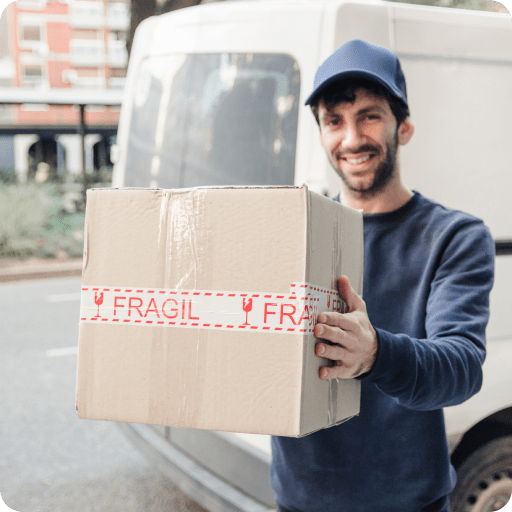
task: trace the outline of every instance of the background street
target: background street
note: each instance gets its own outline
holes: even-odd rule
[[[75,391],[78,330],[80,278],[65,278],[0,284],[0,385],[2,389],[0,435],[0,490],[2,498],[9,507],[20,512],[108,512],[148,512],[152,511],[205,512],[155,469],[151,468],[113,423],[78,419],[75,410]]]

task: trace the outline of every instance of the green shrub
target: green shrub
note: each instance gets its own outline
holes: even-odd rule
[[[14,169],[10,169],[0,168],[0,184],[12,184],[16,183],[17,179],[17,177]]]
[[[83,231],[84,215],[80,213],[68,213],[63,207],[63,199],[56,185],[39,185],[35,183],[17,184],[0,184],[0,257],[13,257],[22,258],[30,256],[47,257],[55,257],[64,251],[67,256],[74,257],[81,256],[83,251]]]

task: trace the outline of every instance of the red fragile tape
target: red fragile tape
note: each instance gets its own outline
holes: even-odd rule
[[[342,311],[344,305],[336,291],[319,287],[306,283],[292,283],[289,294],[200,290],[177,290],[150,288],[83,286],[81,297],[81,322],[146,326],[160,326],[184,328],[291,333],[312,333],[318,313],[325,311]]]

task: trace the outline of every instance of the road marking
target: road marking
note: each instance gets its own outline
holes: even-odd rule
[[[71,355],[77,355],[78,351],[78,346],[63,348],[55,349],[51,349],[46,352],[47,357],[57,357]]]
[[[65,294],[51,295],[47,296],[47,302],[57,302],[76,301],[80,301],[81,295],[80,291],[77,293],[71,293]]]

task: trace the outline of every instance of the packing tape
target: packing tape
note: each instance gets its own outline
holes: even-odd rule
[[[290,294],[198,290],[89,286],[82,285],[80,322],[138,326],[151,326],[255,332],[267,332],[293,334],[312,334],[318,313],[325,311],[344,311],[344,304],[339,297],[338,292],[306,283],[291,283]]]
[[[338,393],[338,389],[339,383],[338,378],[334,378],[329,380],[328,397],[328,424],[331,425],[335,424],[337,420],[337,413]]]

